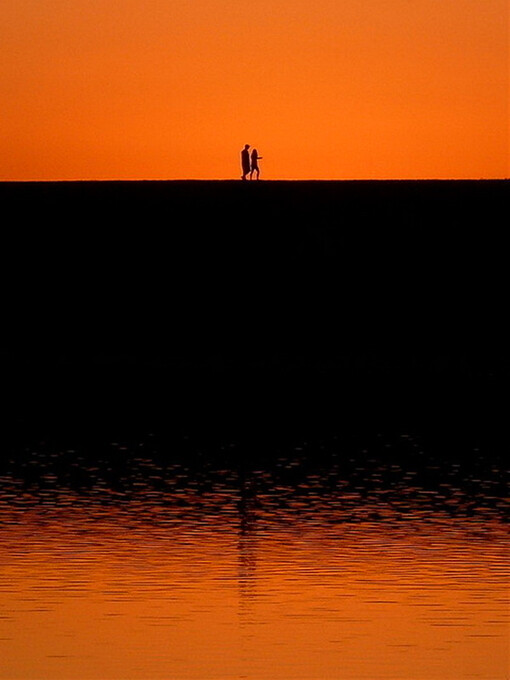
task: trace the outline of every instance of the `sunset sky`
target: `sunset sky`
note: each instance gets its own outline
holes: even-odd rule
[[[240,177],[239,153],[245,142],[257,147],[261,157],[261,178],[272,179],[498,178],[509,177],[509,4],[506,0],[5,0],[0,5],[0,180],[95,179],[216,179]]]

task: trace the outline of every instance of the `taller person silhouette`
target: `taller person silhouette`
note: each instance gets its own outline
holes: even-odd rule
[[[246,176],[250,173],[251,169],[250,162],[250,156],[249,151],[250,145],[246,143],[241,153],[242,180],[246,180]]]
[[[251,161],[250,180],[253,179],[254,171],[256,174],[256,179],[259,179],[260,172],[258,164],[258,160],[262,160],[262,156],[259,156],[257,149],[254,148],[251,153]]]

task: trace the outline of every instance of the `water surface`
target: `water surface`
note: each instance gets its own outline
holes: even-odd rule
[[[505,517],[503,457],[472,450],[449,456],[425,450],[421,438],[404,433],[347,445],[336,438],[299,443],[270,456],[246,454],[233,443],[225,443],[214,453],[183,439],[178,450],[169,450],[149,436],[134,442],[109,442],[105,447],[64,449],[40,441],[3,461],[0,498],[0,678],[10,679],[179,679],[240,678],[282,680],[339,678],[353,680],[459,680],[465,678],[508,679],[508,547]]]

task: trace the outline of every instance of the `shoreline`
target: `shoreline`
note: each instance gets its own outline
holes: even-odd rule
[[[506,180],[474,181],[259,182],[255,188],[239,180],[220,182],[113,182],[0,184],[0,200],[7,215],[2,276],[4,334],[0,339],[3,414],[56,423],[66,418],[128,421],[140,412],[176,418],[234,421],[267,422],[270,430],[279,418],[298,425],[299,418],[320,422],[325,412],[330,420],[433,422],[446,429],[476,426],[481,430],[499,427],[503,408],[498,394],[509,374],[509,339],[505,313],[509,279],[502,217],[507,211],[510,185]]]

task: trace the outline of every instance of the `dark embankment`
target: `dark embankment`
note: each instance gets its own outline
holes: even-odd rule
[[[162,423],[169,427],[197,430],[208,428],[265,437],[298,430],[415,426],[434,428],[460,436],[494,436],[504,417],[501,390],[508,378],[507,293],[508,287],[505,212],[508,202],[508,181],[491,181],[363,182],[156,182],[9,183],[0,184],[0,201],[4,211],[1,356],[3,416],[10,429],[90,432],[97,428],[137,428]]]

